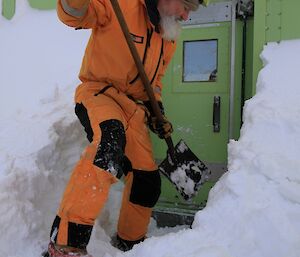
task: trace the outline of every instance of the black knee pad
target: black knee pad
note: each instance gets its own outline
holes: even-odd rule
[[[158,171],[133,171],[133,180],[130,197],[130,202],[146,207],[152,208],[157,202],[159,198],[161,191],[161,180],[160,175]]]
[[[111,119],[100,123],[100,127],[102,135],[101,138],[94,161],[94,165],[98,166],[98,167],[110,172],[118,178],[120,178],[123,174],[127,174],[128,171],[131,170],[131,164],[128,158],[124,154],[125,147],[126,143],[126,139],[125,132],[123,125],[120,121],[115,119]]]

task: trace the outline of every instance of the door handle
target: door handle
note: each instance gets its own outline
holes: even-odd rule
[[[221,97],[219,96],[214,96],[213,111],[213,132],[217,133],[220,132],[220,118],[221,102]]]

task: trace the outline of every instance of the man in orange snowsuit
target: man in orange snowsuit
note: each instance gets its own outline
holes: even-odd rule
[[[171,123],[166,120],[162,123],[158,123],[155,118],[137,70],[109,0],[58,0],[57,12],[61,21],[67,25],[79,29],[93,29],[85,52],[79,77],[82,82],[76,90],[75,99],[76,104],[75,111],[86,132],[90,143],[85,150],[75,167],[65,191],[56,217],[51,230],[51,240],[48,250],[50,256],[56,257],[86,254],[86,247],[89,241],[94,222],[106,202],[111,184],[117,181],[121,176],[125,174],[125,184],[117,231],[117,247],[123,250],[129,250],[135,244],[144,240],[151,215],[152,209],[159,197],[161,184],[160,177],[153,155],[148,126],[162,138],[168,137],[172,131]],[[118,0],[134,42],[153,88],[155,96],[163,113],[163,108],[161,96],[162,84],[161,80],[175,50],[175,40],[178,34],[178,20],[187,20],[189,11],[198,9],[199,4],[198,0]]]

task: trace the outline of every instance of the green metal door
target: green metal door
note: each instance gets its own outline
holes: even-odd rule
[[[173,139],[176,144],[180,139],[184,139],[193,152],[211,168],[213,174],[210,181],[205,184],[196,197],[188,202],[184,201],[170,182],[165,178],[163,178],[162,194],[156,207],[155,212],[159,212],[164,213],[169,212],[173,214],[177,213],[181,216],[185,214],[189,215],[205,206],[209,191],[214,184],[222,174],[226,171],[227,163],[227,145],[229,137],[230,83],[230,68],[231,22],[224,22],[195,26],[188,26],[184,27],[180,38],[177,42],[177,50],[164,79],[164,90],[163,99],[166,110],[166,115],[172,121],[174,128]],[[160,161],[166,157],[166,147],[164,142],[153,136],[153,139],[156,159]]]
[[[168,116],[174,124],[174,138],[176,142],[182,137],[193,150],[204,160],[211,163],[225,163],[227,156],[228,128],[229,93],[230,75],[230,51],[229,44],[230,28],[227,23],[219,26],[203,28],[188,28],[184,29],[181,37],[178,42],[177,49],[171,65],[171,69],[166,77],[163,100],[166,106],[166,111]],[[213,123],[214,101],[216,97],[220,97],[220,116],[219,129],[215,127]],[[165,151],[158,147],[157,152],[157,157],[164,157]]]

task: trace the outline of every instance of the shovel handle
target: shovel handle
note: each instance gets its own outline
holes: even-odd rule
[[[110,0],[116,16],[126,40],[128,46],[130,51],[138,70],[141,79],[143,83],[145,89],[148,96],[154,113],[159,122],[163,122],[164,120],[163,116],[161,112],[158,104],[156,100],[152,89],[151,84],[145,71],[144,68],[143,64],[140,58],[129,31],[128,27],[121,9],[119,5],[118,0]],[[171,150],[171,155],[175,151],[173,142],[171,137],[169,137],[165,139],[169,149],[170,152]]]

